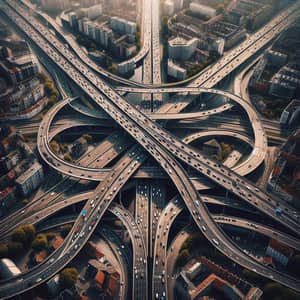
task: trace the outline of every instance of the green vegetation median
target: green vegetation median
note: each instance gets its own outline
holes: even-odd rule
[[[83,134],[82,137],[83,138],[85,139],[87,143],[91,144],[93,140],[93,137],[89,134]]]
[[[56,154],[59,153],[60,148],[58,142],[56,140],[52,140],[50,143],[50,146],[52,149]]]
[[[233,145],[228,144],[223,142],[221,142],[220,145],[221,145],[221,149],[222,149],[220,154],[214,156],[216,160],[221,161],[221,162],[225,160],[233,150],[234,149]]]

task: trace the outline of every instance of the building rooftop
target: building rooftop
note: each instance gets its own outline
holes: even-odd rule
[[[59,248],[59,246],[63,243],[64,239],[60,236],[57,236],[54,241],[52,245],[53,249],[55,249]]]
[[[0,276],[3,278],[7,278],[19,275],[21,272],[19,268],[17,267],[13,261],[7,258],[3,258],[1,259],[0,260]]]
[[[7,59],[8,62],[12,64],[17,66],[21,66],[37,62],[34,56],[35,55],[29,54],[25,54],[27,55],[18,56],[18,57],[16,56],[8,58]]]
[[[292,255],[294,251],[289,247],[284,244],[283,244],[278,241],[274,239],[271,239],[269,243],[269,246],[273,249],[288,257]]]
[[[36,263],[40,263],[44,261],[47,256],[47,252],[48,251],[45,250],[41,251],[35,254],[35,261]]]
[[[22,185],[30,176],[31,176],[37,172],[37,170],[41,168],[41,165],[37,162],[36,161],[33,165],[17,178],[16,182]]]
[[[202,281],[197,287],[190,292],[191,299],[197,299],[198,296],[210,286],[212,286],[217,289],[222,291],[227,287],[231,288],[234,293],[239,297],[236,297],[242,299],[245,297],[244,296],[237,288],[215,274],[210,274],[207,278]]]

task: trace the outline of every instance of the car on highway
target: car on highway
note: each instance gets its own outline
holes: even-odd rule
[[[219,242],[214,238],[211,240],[217,245],[219,245]]]

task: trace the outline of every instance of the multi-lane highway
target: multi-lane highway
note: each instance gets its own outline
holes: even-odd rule
[[[78,253],[91,234],[116,194],[137,169],[147,156],[144,151],[148,152],[168,175],[176,188],[199,229],[210,242],[222,253],[237,263],[262,275],[299,291],[300,281],[265,266],[243,251],[238,245],[234,244],[219,227],[207,209],[201,197],[188,177],[180,162],[184,163],[211,180],[216,184],[223,187],[260,211],[268,215],[285,226],[299,236],[300,222],[298,214],[288,205],[259,189],[255,185],[232,170],[205,156],[175,137],[130,104],[110,86],[90,71],[85,62],[76,56],[45,27],[39,22],[25,9],[14,1],[8,0],[2,6],[4,12],[62,71],[108,115],[144,149],[134,145],[127,153],[126,157],[111,170],[106,170],[103,179],[85,205],[86,215],[78,217],[70,233],[61,247],[50,256],[45,262],[22,275],[22,280],[18,277],[6,280],[1,282],[0,291],[0,297],[8,297],[27,290],[43,282],[60,270]],[[264,46],[299,16],[299,3],[296,2],[239,46],[210,68],[207,74],[200,77],[192,84],[197,87],[201,84],[205,88],[212,87]],[[249,103],[244,102],[235,95],[232,99],[237,101],[245,110],[253,127],[255,156],[257,160],[254,167],[247,161],[243,163],[243,167],[249,172],[253,170],[263,161],[267,144],[265,134],[257,115]],[[47,120],[41,126],[39,149],[41,153],[48,147],[49,140]],[[147,294],[141,292],[139,287],[144,287],[145,275],[139,277],[138,290],[134,289],[137,299],[147,299]],[[63,173],[65,168],[65,162],[59,160],[55,165],[56,170]],[[78,176],[82,179],[89,179],[86,168],[82,168],[83,175]],[[147,267],[147,261],[142,259],[144,265],[139,265],[138,274]],[[275,211],[279,204],[282,209],[282,213],[279,217]],[[156,277],[153,277],[153,287],[156,287]],[[161,296],[166,290],[159,290]],[[197,92],[201,92],[201,88],[196,88]],[[175,88],[169,92],[178,92]],[[136,165],[131,165],[134,158]],[[151,92],[160,91],[152,89]],[[47,161],[47,156],[42,157]]]
[[[253,130],[254,134],[254,141],[255,141],[252,153],[243,163],[239,165],[239,169],[235,170],[241,175],[245,175],[250,173],[258,167],[264,160],[267,149],[267,141],[265,133],[261,123],[258,118],[255,111],[252,109],[251,105],[244,101],[240,98],[227,92],[217,90],[213,89],[205,89],[199,88],[193,89],[189,88],[189,89],[174,88],[175,91],[182,91],[182,90],[191,92],[198,93],[206,91],[220,95],[225,96],[236,102],[243,107],[248,114],[249,120],[252,125]],[[46,144],[50,142],[48,138],[44,138],[49,130],[49,127],[52,121],[56,114],[65,104],[61,102],[61,105],[56,107],[56,110],[52,111],[43,121],[43,126],[40,127],[40,131],[38,137],[38,144],[41,148],[43,144],[44,153],[48,154],[47,155],[53,159],[58,160],[57,156],[51,150],[48,144]],[[157,116],[160,114],[154,114],[154,119],[164,119],[171,118],[176,119],[176,115],[174,116],[166,114],[162,116]],[[94,178],[96,170],[88,170],[92,173],[87,174],[81,173],[79,174],[85,174],[82,176],[89,176],[89,178]],[[160,92],[169,92],[173,89],[159,89]],[[206,112],[199,112],[198,115],[203,116],[207,116]],[[95,179],[99,181],[99,176],[102,176],[100,172]],[[66,164],[70,166],[71,165],[60,160],[60,164]],[[142,93],[146,90],[141,89],[137,90]],[[189,115],[198,114],[196,113],[186,113]],[[64,168],[65,172],[67,172],[67,168]],[[179,116],[182,114],[178,114]],[[53,167],[55,168],[55,164]]]
[[[136,163],[136,170],[145,157],[141,154],[138,146],[134,146],[121,162],[116,165],[115,169],[108,174],[105,182],[102,182],[90,196],[83,209],[86,211],[86,215],[81,215],[76,221],[71,231],[60,248],[47,258],[45,262],[23,274],[21,281],[16,278],[12,278],[2,282],[0,293],[2,297],[7,297],[7,295],[15,295],[20,293],[20,291],[25,291],[43,282],[63,268],[80,250],[88,239],[112,200],[130,176],[128,169],[133,170],[131,166],[133,159]],[[145,290],[145,283],[142,289],[140,284],[136,284],[138,296],[138,299],[146,299]],[[53,259],[56,263],[49,264]],[[144,269],[148,266],[143,262]],[[138,278],[142,281],[146,279]]]
[[[49,51],[51,52],[46,54],[50,55],[52,51],[53,59],[60,62],[60,66],[67,67],[66,69],[73,75],[75,75],[71,77],[74,79],[77,79],[77,84],[78,84],[84,87],[83,88],[87,89],[93,99],[95,97],[97,93],[94,93],[93,89],[94,88],[87,83],[86,83],[84,78],[78,76],[75,70],[65,61],[60,61],[59,55],[58,53],[51,49],[45,49],[48,53]],[[82,65],[77,65],[77,63],[75,69],[80,69],[81,72],[92,82],[96,82],[98,86],[102,84],[103,88],[100,90],[105,92],[106,96],[110,97],[109,99],[119,100],[118,105],[119,103],[118,110],[120,107],[123,99],[118,95],[113,92],[110,88],[98,79],[95,80],[95,78],[92,74],[88,74]],[[64,56],[68,57],[68,61],[72,63],[74,59],[73,57],[63,45],[59,46],[59,42],[52,36],[50,37],[49,38],[50,42],[54,44],[56,46],[56,50],[58,47],[62,52]],[[130,119],[135,122],[139,121],[137,125],[145,127],[145,123],[150,122],[143,115],[138,112],[136,112],[141,119],[144,118],[144,120],[135,119],[135,120]],[[116,111],[111,111],[109,107],[109,105],[108,105],[104,107],[107,112],[111,115],[113,116],[116,121],[120,121],[118,123],[122,125],[123,122],[116,117]],[[157,126],[153,125],[152,126],[151,130],[150,128],[146,126],[146,129],[152,133],[151,131],[158,132],[161,136],[162,130],[162,129]],[[45,35],[46,36],[50,34],[41,26],[41,25],[37,25],[41,33],[42,31]],[[126,112],[127,118],[132,116],[128,116],[134,113],[133,112],[130,114],[131,110],[130,112],[128,108],[130,106],[126,103],[124,103],[125,107],[123,107],[128,109]],[[192,155],[190,153],[186,158],[181,155],[181,159],[184,158],[184,160],[188,162],[190,164],[192,164],[190,156]],[[105,103],[101,96],[97,96],[99,100],[95,99],[95,101],[99,102],[100,105]],[[152,146],[148,144],[147,148],[143,139],[138,141],[143,145],[146,149]],[[165,166],[168,164],[163,164],[156,158],[164,168],[170,171],[171,169]],[[37,38],[37,33],[31,32],[31,38]],[[125,129],[130,132],[132,127],[127,128],[127,126],[121,126]],[[137,138],[137,130],[136,128],[133,134],[131,135]],[[169,137],[167,133],[164,133],[168,139],[172,139],[174,137]],[[184,147],[185,146],[181,145],[180,141],[176,141],[180,146]],[[167,148],[170,148],[168,149],[169,151],[171,147],[167,144]],[[164,144],[168,143],[169,142],[163,140]],[[25,25],[24,23],[24,25],[27,29],[31,28]],[[28,20],[32,19],[29,15]],[[193,160],[200,161],[197,159],[193,158]],[[285,219],[284,221],[285,225],[287,222]],[[44,48],[48,48],[46,44]],[[152,148],[149,152],[153,152]],[[233,193],[236,189],[232,189]],[[274,214],[274,207],[273,209],[273,216]],[[171,153],[176,150],[172,149],[174,151],[171,151]],[[153,139],[153,136],[151,136],[151,139]],[[192,152],[193,154],[193,150],[189,150]],[[241,192],[235,192],[238,194]],[[23,15],[24,11],[23,13],[22,11],[22,17]],[[253,194],[257,193],[259,192],[253,192],[255,193]],[[134,110],[134,108],[130,109]],[[198,157],[200,156],[198,153]],[[207,168],[207,164],[205,167]],[[182,150],[179,151],[183,152]],[[198,164],[200,164],[199,161]],[[214,166],[216,166],[215,163]],[[248,184],[251,185],[251,183]],[[293,228],[295,228],[294,225]],[[116,100],[114,103],[115,104]],[[288,222],[290,221],[289,219]]]
[[[158,299],[162,296],[167,298],[167,266],[167,260],[166,262],[167,254],[167,245],[169,232],[172,225],[177,215],[181,212],[183,207],[182,204],[178,202],[178,197],[171,200],[162,212],[160,216],[156,233],[155,245],[154,249],[153,262],[153,284],[152,289],[153,295]]]
[[[68,50],[64,49],[63,48],[64,52]],[[72,54],[71,57],[72,59],[70,60],[73,60]],[[93,77],[92,74],[91,76]],[[57,41],[56,42],[57,44]],[[51,53],[51,50],[50,51]],[[76,76],[75,75],[75,77],[76,77]],[[125,103],[125,105],[126,105],[126,104]],[[128,104],[127,103],[127,105],[128,105]],[[122,123],[121,122],[121,124],[122,124]]]

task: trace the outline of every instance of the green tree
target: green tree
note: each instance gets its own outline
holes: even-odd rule
[[[244,269],[242,273],[244,277],[248,280],[252,282],[255,282],[260,279],[261,276],[254,272],[247,269]]]
[[[46,235],[39,233],[41,234],[37,234],[34,240],[33,240],[31,245],[34,250],[36,251],[40,251],[46,249],[48,246],[48,240]]]
[[[220,143],[222,144],[220,144],[224,155],[225,157],[229,155],[233,148],[232,146],[223,142]]]
[[[90,143],[88,144],[92,143],[93,138],[92,137],[90,134],[84,134],[82,137],[88,142],[86,143]]]
[[[52,92],[52,97],[55,97],[55,101],[57,99],[59,94],[57,90],[54,88],[54,90]]]
[[[39,78],[42,83],[45,83],[46,81],[50,81],[49,80],[45,74],[46,73],[41,72],[40,74],[39,72]]]
[[[115,64],[113,64],[108,67],[108,71],[114,74],[116,73],[117,68]]]
[[[52,149],[55,153],[58,153],[59,151],[59,146],[57,142],[58,141],[52,140],[50,143],[50,145]]]
[[[189,236],[185,241],[182,246],[181,249],[182,250],[183,250],[185,249],[190,250],[193,244],[193,237],[191,236]]]
[[[44,86],[45,92],[49,97],[54,89],[53,85],[51,81],[47,80],[46,82],[45,80]]]
[[[61,226],[60,230],[61,230],[60,232],[62,237],[66,237],[71,229],[72,229],[72,225],[68,224]]]
[[[65,144],[61,144],[60,147],[61,152],[66,153],[68,152],[68,146]]]
[[[141,31],[140,24],[137,24],[136,38],[136,42],[137,50],[139,51],[141,47]]]
[[[65,153],[67,154],[64,154],[64,160],[70,162],[72,162],[72,159],[69,153]]]
[[[26,241],[26,234],[24,230],[20,227],[16,228],[12,234],[12,238],[11,236],[12,241],[17,242],[25,243]]]
[[[225,8],[225,5],[221,3],[217,5],[216,8],[217,14],[219,14],[223,12]]]
[[[65,268],[65,269],[61,271],[59,281],[61,286],[65,288],[72,288],[75,284],[77,280],[78,274],[78,272],[76,268]]]
[[[55,95],[51,95],[48,101],[48,104],[52,106],[54,105],[57,99],[57,96]]]
[[[12,235],[12,240],[15,241],[23,243],[30,243],[34,239],[36,232],[35,228],[33,224],[25,224],[15,229],[15,230]]]
[[[22,228],[24,231],[26,235],[26,240],[29,242],[33,241],[34,237],[35,239],[36,231],[35,226],[32,224],[26,224],[22,226]]]
[[[263,289],[263,294],[265,299],[274,299],[277,297],[279,297],[279,299],[283,299],[282,297],[283,291],[284,293],[284,288],[278,283],[273,282],[269,282]]]
[[[0,244],[0,258],[6,258],[8,255],[8,246],[5,244]]]
[[[26,198],[22,200],[22,203],[24,206],[28,204],[29,203],[29,199]]]
[[[299,294],[292,290],[288,288],[285,288],[284,290],[282,299],[293,300],[299,300]]]
[[[23,252],[24,248],[23,244],[19,242],[9,242],[7,245],[8,250],[8,254],[10,257],[14,257]]]
[[[138,33],[139,32],[141,31],[141,26],[138,22],[136,25],[136,29]]]
[[[168,17],[167,16],[163,16],[162,19],[162,30],[161,32],[164,38],[168,38],[169,36],[168,20]]]

